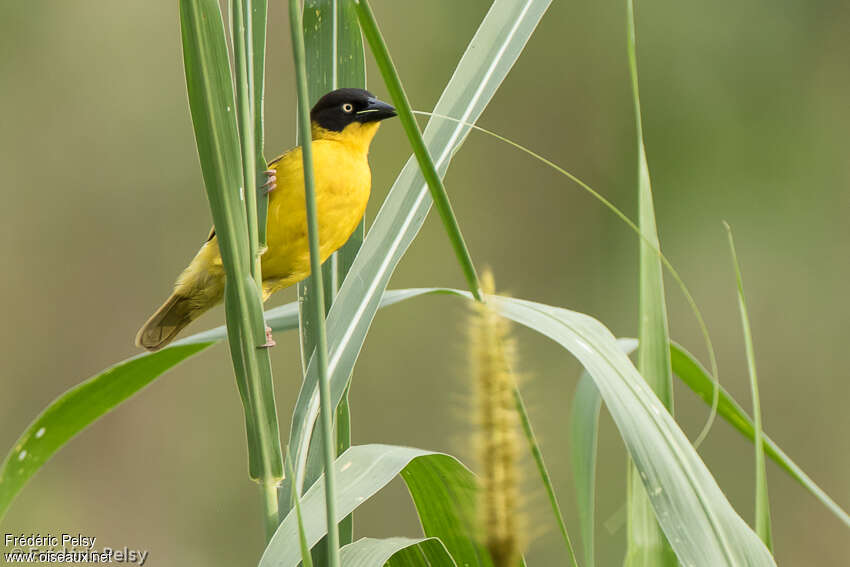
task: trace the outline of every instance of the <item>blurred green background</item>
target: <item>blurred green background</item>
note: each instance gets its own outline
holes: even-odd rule
[[[732,270],[721,219],[735,229],[752,319],[766,431],[841,505],[850,507],[850,413],[846,356],[850,183],[847,136],[850,127],[850,5],[846,2],[720,2],[638,2],[638,51],[646,141],[663,247],[702,307],[718,351],[722,383],[748,408],[750,401]],[[88,376],[138,351],[131,344],[137,328],[168,294],[171,284],[207,234],[210,224],[186,101],[176,2],[3,1],[0,22],[0,181],[5,202],[0,211],[0,308],[6,321],[0,328],[0,446],[4,454],[32,418],[53,398]],[[259,491],[247,478],[242,412],[225,347],[219,346],[173,371],[75,439],[25,488],[2,523],[0,532],[79,532],[97,537],[99,546],[148,548],[150,565],[250,565],[262,550]],[[494,267],[499,287],[517,296],[588,312],[624,337],[636,334],[638,240],[621,222],[565,179],[505,145],[473,132],[445,180],[476,263]],[[530,147],[582,177],[634,218],[636,169],[633,120],[625,62],[625,3],[557,0],[480,122]],[[357,367],[352,395],[354,441],[418,445],[470,458],[462,302],[438,296],[396,306],[378,314]],[[414,107],[430,111],[490,2],[481,0],[376,1],[372,3]],[[574,538],[578,540],[568,457],[566,413],[580,368],[558,346],[519,330],[526,396]],[[771,463],[768,470],[778,564],[846,566],[850,552],[847,529]],[[266,107],[267,157],[294,143],[294,88],[285,8],[271,2]],[[624,448],[609,418],[603,414],[598,482],[599,564],[616,566],[623,556]],[[699,451],[744,519],[753,517],[752,446],[720,422]],[[440,225],[432,215],[396,273],[390,287],[464,285]],[[356,518],[356,536],[416,535],[418,527],[403,485],[395,484],[361,509]],[[531,565],[564,564],[562,545],[529,465],[527,510]],[[409,152],[399,123],[386,123],[372,148],[373,197],[367,218],[372,218]],[[286,432],[299,381],[297,334],[280,335],[273,353],[282,426]],[[668,279],[672,336],[704,356],[696,324],[680,294]],[[676,416],[693,439],[707,416],[706,408],[685,390],[677,388]],[[222,323],[220,307],[191,327],[194,332]],[[380,96],[387,94],[370,59],[371,89]],[[294,299],[290,291],[272,299],[274,305]]]

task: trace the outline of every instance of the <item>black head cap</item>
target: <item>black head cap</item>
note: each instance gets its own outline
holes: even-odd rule
[[[396,112],[392,106],[379,100],[367,90],[354,88],[341,88],[324,95],[315,105],[311,111],[311,120],[326,129],[339,132],[353,122],[365,123],[378,121],[395,116]]]

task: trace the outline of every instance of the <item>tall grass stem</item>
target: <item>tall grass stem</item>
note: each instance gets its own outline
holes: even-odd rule
[[[527,409],[518,386],[514,385],[513,395],[516,408],[528,445],[546,493],[560,532],[567,548],[571,563],[575,567],[580,567],[569,535],[563,517],[547,467],[543,458],[542,452],[533,429]]]
[[[327,345],[325,321],[324,294],[319,243],[319,232],[313,164],[306,62],[301,12],[299,0],[289,0],[289,10],[298,99],[299,124],[302,149],[311,273],[315,295],[312,316],[316,331],[316,343],[315,354],[318,365],[320,408],[323,443],[328,558],[330,567],[340,567],[339,542],[335,496],[335,452],[333,432],[333,409],[330,402],[331,397],[328,376]]]
[[[245,413],[250,475],[263,485],[266,529],[269,536],[277,526],[277,505],[270,497],[277,483],[284,475],[269,355],[267,350],[256,348],[266,340],[260,290],[252,273],[245,201],[244,168],[254,168],[254,155],[247,164],[242,159],[240,136],[253,139],[253,118],[249,112],[239,113],[239,125],[234,115],[233,83],[220,7],[216,0],[181,0],[180,7],[184,60],[190,107],[199,156],[226,277],[225,308],[231,357]],[[234,35],[252,46],[252,40],[243,35],[246,29],[243,24]],[[248,74],[244,71],[240,73],[240,83],[247,82]],[[250,89],[242,84],[240,91],[250,94]]]
[[[432,198],[440,216],[471,293],[476,300],[482,301],[479,279],[441,178],[426,147],[417,123],[413,115],[412,109],[371,8],[366,0],[353,0],[363,33],[369,44],[396,109],[400,120],[416,157],[421,171],[428,185]]]

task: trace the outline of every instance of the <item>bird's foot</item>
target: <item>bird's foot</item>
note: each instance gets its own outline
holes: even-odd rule
[[[265,194],[268,194],[276,188],[276,170],[270,169],[263,172],[266,176],[266,183],[262,187]]]
[[[272,331],[271,327],[267,326],[265,327],[266,337],[266,342],[263,344],[258,346],[257,348],[268,348],[272,347],[276,345],[272,335]]]

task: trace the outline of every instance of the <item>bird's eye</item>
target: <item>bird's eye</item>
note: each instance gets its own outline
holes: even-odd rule
[[[342,108],[343,112],[347,113],[351,113],[353,110],[353,105],[350,103],[343,103]]]

